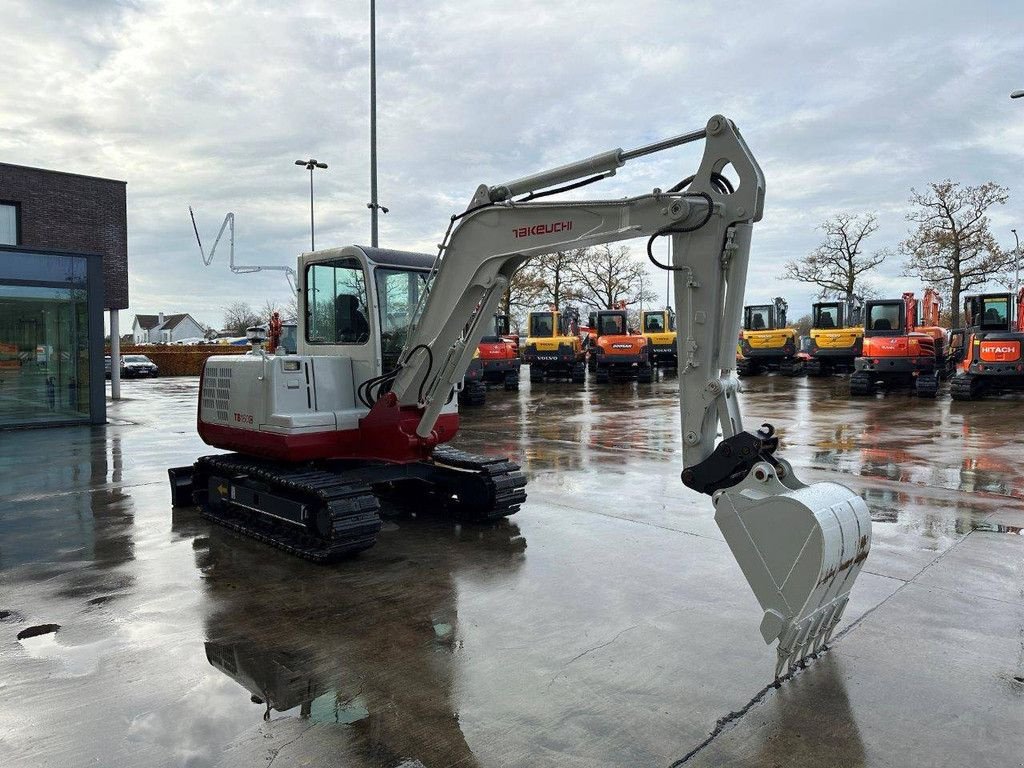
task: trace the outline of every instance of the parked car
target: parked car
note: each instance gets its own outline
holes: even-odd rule
[[[130,378],[155,377],[159,375],[158,367],[145,355],[130,354],[123,357],[121,364],[121,374],[122,378]]]

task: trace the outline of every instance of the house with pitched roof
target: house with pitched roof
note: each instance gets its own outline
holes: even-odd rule
[[[187,313],[166,315],[162,312],[155,315],[136,315],[133,324],[133,339],[136,344],[151,343],[172,343],[184,339],[204,337],[205,329]]]

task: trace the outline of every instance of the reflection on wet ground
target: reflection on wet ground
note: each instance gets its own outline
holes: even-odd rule
[[[306,564],[209,525],[193,510],[170,510],[165,472],[205,452],[194,433],[195,379],[125,382],[126,401],[112,405],[109,426],[0,434],[0,726],[7,765],[311,765],[398,766],[671,765],[698,747],[686,765],[899,765],[906,741],[914,742],[916,764],[1004,764],[1024,753],[1024,734],[1014,726],[978,746],[989,725],[978,712],[1019,712],[1024,666],[1024,485],[1014,424],[1022,423],[1024,401],[928,402],[898,395],[850,402],[842,379],[747,378],[742,399],[749,426],[772,420],[781,433],[785,455],[808,481],[840,477],[866,497],[875,523],[874,547],[834,649],[780,691],[764,691],[774,655],[755,634],[759,613],[712,520],[710,504],[680,484],[677,380],[667,375],[650,385],[528,385],[517,394],[491,390],[487,407],[464,413],[461,447],[517,457],[530,476],[529,501],[514,519],[483,528],[454,525],[418,510],[393,509],[376,548],[328,569]]]

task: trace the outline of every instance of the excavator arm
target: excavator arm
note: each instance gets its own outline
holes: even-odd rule
[[[712,496],[718,524],[764,611],[760,629],[766,642],[779,641],[776,675],[826,644],[842,614],[852,585],[870,548],[870,519],[864,502],[850,490],[835,483],[802,484],[788,463],[776,455],[778,440],[769,424],[752,433],[743,430],[734,376],[735,342],[740,328],[753,224],[762,218],[765,189],[763,174],[733,123],[717,115],[702,129],[631,151],[613,150],[582,161],[497,186],[480,186],[463,215],[453,218],[426,301],[397,368],[378,391],[389,407],[418,412],[415,437],[428,442],[438,417],[462,376],[515,270],[530,258],[557,251],[647,236],[652,261],[651,245],[659,236],[671,239],[671,263],[658,265],[674,273],[682,435],[682,480],[688,487]],[[669,190],[611,201],[531,202],[551,186],[564,185],[559,192],[609,175],[630,159],[704,139],[704,154],[697,173]],[[739,181],[735,188],[722,174],[728,165]]]

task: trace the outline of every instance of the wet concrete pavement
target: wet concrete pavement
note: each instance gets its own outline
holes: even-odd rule
[[[768,687],[775,655],[756,632],[761,613],[714,523],[711,504],[680,484],[676,382],[579,388],[559,385],[489,393],[489,406],[466,413],[457,444],[469,450],[515,455],[530,475],[529,500],[518,515],[497,526],[465,528],[407,511],[389,519],[376,547],[354,560],[326,568],[309,565],[205,523],[194,510],[171,510],[165,471],[207,451],[194,433],[195,379],[127,382],[107,427],[0,434],[0,742],[4,765],[124,765],[563,766],[628,765],[846,766],[1024,765],[1024,471],[1020,458],[1024,403],[1010,399],[977,403],[923,402],[897,395],[848,402],[843,379],[804,380],[764,377],[746,380],[743,404],[749,427],[769,418],[781,431],[784,453],[806,480],[839,479],[865,495],[874,517],[874,545],[833,649],[778,690]],[[18,641],[19,631],[44,623],[60,624],[60,631]]]

